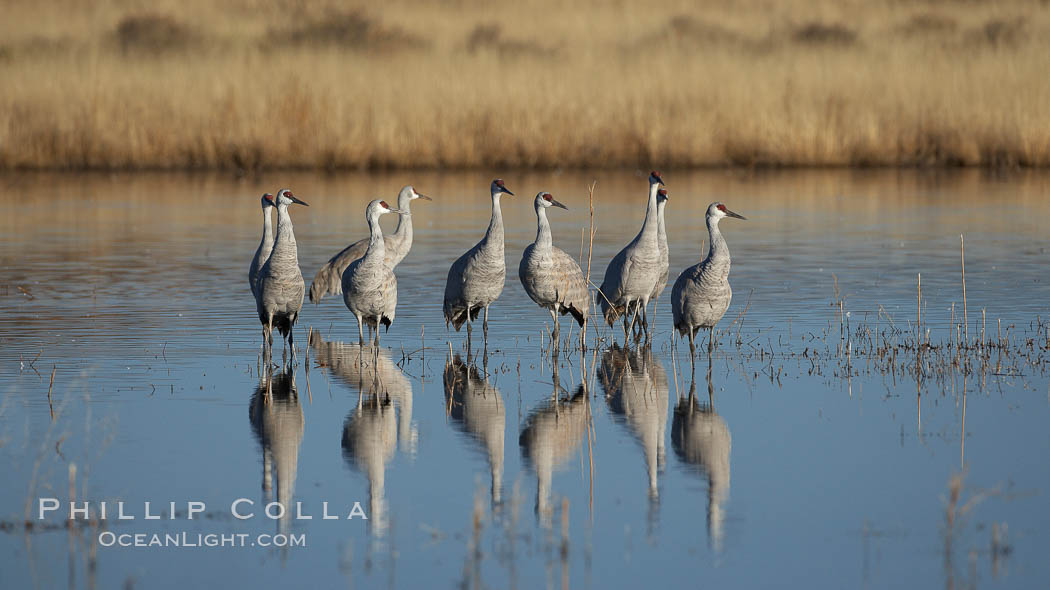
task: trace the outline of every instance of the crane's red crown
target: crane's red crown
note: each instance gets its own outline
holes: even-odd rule
[[[727,212],[727,209],[725,205],[720,203],[715,207],[718,209],[723,212]]]
[[[544,193],[542,196],[545,200],[549,202],[553,200],[553,198],[551,194],[549,193]]]
[[[380,203],[379,204],[384,208],[388,208],[389,210],[389,205],[384,201],[380,201]]]
[[[667,190],[665,189],[659,189],[658,192],[658,194],[662,196],[666,196],[667,194]]]

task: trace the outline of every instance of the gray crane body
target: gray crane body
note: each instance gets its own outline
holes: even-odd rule
[[[257,308],[261,322],[267,327],[267,342],[272,338],[272,330],[275,326],[282,336],[290,339],[293,327],[296,322],[303,303],[305,288],[297,256],[297,246],[291,219],[287,206],[293,202],[305,204],[293,197],[289,191],[281,190],[277,197],[278,223],[272,253],[260,271],[258,279],[258,289]]]
[[[385,242],[379,222],[379,218],[382,214],[397,210],[388,208],[384,202],[375,199],[367,206],[366,215],[370,231],[369,245],[363,257],[351,263],[342,276],[342,292],[345,305],[357,318],[359,329],[359,336],[363,342],[363,325],[367,325],[375,330],[375,339],[378,344],[378,325],[385,325],[388,330],[394,319],[397,300],[397,280],[392,270],[385,262]]]
[[[463,324],[467,323],[469,332],[470,322],[476,319],[481,310],[485,310],[485,325],[487,326],[488,307],[500,296],[505,285],[506,267],[504,244],[504,230],[500,199],[502,193],[514,194],[502,187],[502,181],[493,181],[491,194],[492,208],[490,223],[483,239],[455,261],[448,272],[443,303],[443,309],[446,325],[451,324],[457,332]]]
[[[535,208],[538,226],[536,240],[524,250],[519,266],[519,278],[526,292],[533,301],[550,312],[555,325],[555,334],[558,329],[557,315],[572,314],[580,326],[584,324],[588,311],[590,297],[582,270],[575,260],[559,248],[553,246],[550,226],[545,210],[552,206],[567,208],[553,199],[548,193],[541,193],[536,196]]]
[[[352,262],[363,257],[369,246],[370,238],[364,238],[351,244],[331,258],[318,270],[310,286],[309,295],[311,302],[316,304],[329,295],[340,295],[342,291],[342,275]],[[410,206],[411,201],[417,198],[432,200],[429,196],[416,193],[412,186],[408,185],[401,189],[398,196],[398,209],[405,212],[399,216],[398,224],[392,233],[384,233],[384,242],[385,250],[384,261],[389,268],[393,269],[409,254],[413,241],[413,230]]]
[[[721,319],[730,305],[732,292],[728,279],[731,263],[728,246],[719,229],[719,220],[727,216],[745,219],[730,211],[721,203],[713,203],[708,208],[706,222],[710,237],[710,247],[708,255],[703,261],[684,270],[678,277],[672,289],[672,312],[674,327],[683,335],[689,338],[692,349],[696,331],[702,328],[713,328]]]
[[[616,255],[607,267],[598,297],[598,301],[607,322],[610,326],[622,315],[633,311],[636,315],[640,312],[644,313],[645,307],[652,296],[661,275],[660,264],[659,232],[657,198],[659,187],[662,182],[658,176],[650,175],[650,189],[645,218],[640,231],[633,240]],[[641,304],[639,308],[634,304]]]

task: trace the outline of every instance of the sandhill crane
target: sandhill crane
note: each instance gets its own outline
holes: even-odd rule
[[[274,199],[278,212],[278,223],[272,253],[260,270],[257,280],[258,291],[257,310],[264,328],[265,344],[268,351],[272,346],[272,333],[274,326],[286,340],[286,346],[291,346],[294,357],[294,341],[292,332],[302,306],[305,288],[297,256],[297,246],[289,213],[288,206],[294,203],[309,206],[294,196],[290,190],[282,188]]]
[[[658,499],[658,474],[664,469],[666,454],[664,443],[667,424],[669,390],[667,376],[659,361],[655,360],[649,346],[634,350],[614,345],[603,353],[598,375],[608,403],[613,413],[623,418],[624,424],[634,435],[642,447],[648,476],[650,499]]]
[[[489,306],[498,298],[504,287],[506,271],[504,248],[504,232],[500,201],[501,194],[514,195],[506,188],[503,179],[494,179],[490,186],[492,209],[490,223],[483,239],[455,261],[448,272],[444,295],[443,308],[446,325],[450,323],[458,332],[463,323],[467,323],[468,339],[471,332],[471,322],[484,310],[483,330],[487,340],[488,316]]]
[[[669,273],[669,253],[665,223],[665,210],[668,199],[668,192],[664,189],[659,189],[657,196],[658,228],[658,243],[660,255],[659,267],[661,272],[653,291],[651,297],[654,307],[654,322],[659,298],[665,288],[668,281]]]
[[[351,244],[327,261],[317,272],[310,286],[309,295],[311,302],[319,304],[326,295],[338,295],[342,293],[342,276],[347,267],[354,261],[363,257],[369,245],[370,238],[364,238]],[[413,186],[407,185],[400,190],[397,203],[398,210],[403,212],[393,233],[384,235],[385,249],[385,263],[393,270],[412,248],[413,232],[410,204],[413,199],[433,200],[430,197],[416,192]]]
[[[620,315],[624,316],[625,338],[640,312],[645,324],[645,307],[652,296],[661,274],[660,266],[661,258],[659,244],[658,210],[657,201],[659,187],[664,184],[658,171],[652,171],[649,176],[649,197],[644,220],[640,231],[633,240],[614,257],[607,267],[597,298],[607,323],[611,326]],[[631,317],[628,323],[628,313]]]
[[[672,289],[672,310],[674,326],[680,334],[689,338],[691,357],[695,357],[695,335],[700,328],[710,329],[709,353],[713,347],[715,325],[724,315],[730,304],[732,292],[728,279],[730,268],[730,254],[727,244],[718,227],[719,221],[726,216],[741,219],[746,218],[727,209],[723,203],[717,202],[707,207],[706,222],[710,237],[710,248],[707,257],[701,262],[682,271]]]
[[[408,214],[390,206],[384,201],[376,199],[370,202],[366,209],[366,217],[370,231],[370,239],[368,247],[363,257],[352,262],[346,269],[342,277],[342,289],[344,302],[358,321],[360,342],[364,343],[363,326],[366,322],[374,331],[374,345],[379,346],[379,325],[385,325],[388,330],[395,316],[397,293],[397,284],[395,275],[385,261],[385,242],[379,220],[381,215],[392,212]]]
[[[273,476],[276,476],[277,499],[286,509],[285,514],[278,523],[280,532],[286,532],[291,519],[291,508],[294,504],[294,497],[299,451],[305,428],[304,416],[298,397],[293,371],[287,370],[273,377],[269,372],[252,395],[249,409],[251,425],[263,452],[263,489],[267,496],[264,500],[269,503]]]
[[[582,328],[587,316],[590,296],[583,273],[578,263],[562,250],[552,245],[552,235],[546,212],[547,207],[559,207],[567,210],[566,206],[554,199],[550,193],[541,192],[536,195],[534,206],[537,217],[538,228],[535,242],[525,248],[519,266],[519,278],[526,292],[533,301],[550,312],[553,322],[553,345],[557,349],[559,330],[558,315],[571,314]]]
[[[722,549],[724,510],[723,505],[728,498],[730,486],[730,461],[732,438],[726,422],[715,411],[713,405],[713,386],[711,378],[711,361],[710,357],[707,377],[709,398],[707,404],[698,403],[695,393],[695,371],[691,383],[688,397],[679,399],[676,405],[672,425],[672,445],[679,459],[691,467],[708,481],[707,521],[709,541],[716,552]]]
[[[551,510],[549,506],[553,471],[572,457],[586,434],[590,417],[587,392],[582,383],[571,398],[563,398],[559,392],[559,387],[555,378],[554,399],[543,403],[531,413],[519,437],[519,443],[523,457],[536,473],[537,485],[536,514],[545,526],[550,527]]]
[[[271,215],[271,210],[274,206],[273,195],[269,193],[264,193],[261,198],[261,204],[263,215],[263,229],[261,241],[252,259],[249,270],[249,283],[253,297],[258,298],[258,292],[257,283],[258,275],[262,267],[269,258],[273,248],[273,231]]]
[[[449,414],[471,438],[477,442],[488,459],[491,475],[491,501],[494,506],[501,502],[502,479],[504,463],[504,450],[506,423],[506,409],[499,390],[489,383],[475,365],[463,362],[460,355],[447,359],[443,377],[446,403]]]

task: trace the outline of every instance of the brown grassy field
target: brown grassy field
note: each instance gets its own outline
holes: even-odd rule
[[[0,168],[196,169],[443,167],[566,167],[770,165],[920,165],[1050,166],[1050,7],[1041,1],[891,0],[724,0],[629,2],[482,1],[347,3],[324,0],[232,0],[216,6],[203,0],[0,1]]]

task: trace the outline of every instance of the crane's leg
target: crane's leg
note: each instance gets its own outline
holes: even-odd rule
[[[295,362],[296,356],[294,345],[294,322],[289,329],[288,339],[288,343],[291,353],[291,358],[293,363]]]
[[[382,323],[382,315],[380,314],[377,318],[376,324],[375,325],[374,344],[377,350],[378,350],[380,338],[380,327]]]
[[[656,314],[657,306],[659,303],[659,295],[653,298],[653,332],[657,331],[656,330]],[[671,332],[674,333],[673,325]]]
[[[268,315],[267,324],[265,329],[266,337],[266,346],[268,352],[272,352],[272,345],[273,339],[272,335],[273,325],[273,317],[272,313]]]
[[[363,321],[361,315],[355,314],[357,321],[359,329],[359,344],[362,345],[364,344],[363,329],[363,324],[362,326]]]
[[[709,330],[709,344],[708,349],[709,357],[713,353],[714,345],[714,325]]]
[[[639,327],[642,332],[647,332],[648,328],[647,315],[647,304],[644,300],[640,302],[641,308],[639,314]]]
[[[633,311],[631,322],[630,322],[632,327],[634,326],[636,321],[638,320],[639,308],[638,302],[635,302],[634,307],[634,313]]]
[[[468,303],[466,306],[466,316],[467,338],[467,344],[468,354],[472,347],[471,341],[472,339],[472,334],[471,311],[471,305]]]
[[[557,315],[557,312],[555,308],[549,310],[552,317],[553,324],[552,343],[552,350],[557,350],[560,346],[560,328]]]
[[[690,351],[691,359],[695,357],[696,353],[695,348],[695,338],[697,330],[691,326],[689,326],[689,339]]]
[[[625,309],[625,314],[630,315],[634,317],[632,314],[637,310],[637,303],[634,303],[633,306],[629,304]],[[638,338],[638,329],[639,327],[632,319],[631,324],[631,334],[634,338]]]
[[[488,325],[489,305],[484,305],[483,329],[483,337],[486,344],[487,344]]]

